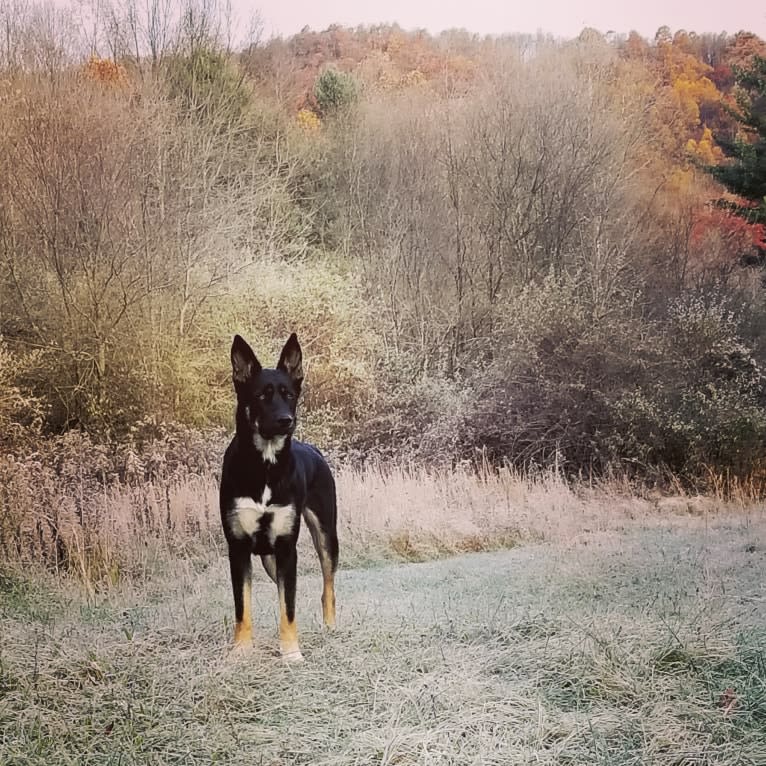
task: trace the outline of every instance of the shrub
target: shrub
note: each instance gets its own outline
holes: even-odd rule
[[[354,105],[358,98],[358,85],[353,75],[341,71],[331,66],[326,68],[318,77],[314,86],[314,95],[322,115],[325,116],[340,112]]]
[[[383,370],[379,378],[378,395],[367,413],[364,421],[348,435],[344,456],[348,461],[364,463],[384,459],[399,463],[419,463],[438,466],[449,465],[472,453],[472,445],[482,443],[470,420],[472,391],[461,382],[422,374],[411,377],[400,368]]]
[[[27,390],[22,380],[34,364],[37,354],[21,355],[10,351],[1,335],[0,338],[0,441],[9,443],[35,436],[39,430],[44,412],[43,403]]]
[[[571,475],[619,469],[621,473],[648,475],[667,470],[693,483],[706,478],[709,472],[745,476],[763,461],[766,422],[762,371],[740,335],[736,318],[721,301],[687,297],[676,302],[664,319],[648,319],[633,301],[624,300],[619,310],[600,317],[591,310],[576,280],[551,278],[519,292],[508,305],[504,323],[493,339],[494,358],[466,370],[460,379],[448,380],[414,376],[407,380],[406,365],[383,385],[377,412],[357,441],[358,449],[440,463],[487,458],[495,463],[510,462],[525,468],[555,464]]]
[[[164,74],[168,85],[170,96],[178,101],[184,112],[213,123],[234,124],[240,121],[250,102],[250,93],[235,64],[221,52],[212,48],[202,46],[191,51],[189,55],[176,57],[167,64]]]
[[[481,378],[475,417],[484,425],[477,432],[489,435],[487,444],[494,454],[516,460],[543,459],[562,454],[570,471],[603,470],[614,463],[632,471],[661,466],[690,479],[699,478],[708,468],[746,473],[762,453],[766,427],[766,410],[763,405],[763,375],[749,348],[741,341],[735,316],[720,303],[692,297],[677,301],[665,320],[650,320],[626,304],[619,313],[600,320],[587,315],[571,290],[564,288],[547,293],[529,321],[516,327],[511,353],[491,365],[488,376]]]
[[[230,315],[219,317],[220,334],[216,342],[217,352],[216,363],[221,371],[218,395],[227,409],[225,423],[231,420],[232,397],[228,361],[228,348],[234,331],[239,332],[251,343],[263,365],[273,366],[285,341],[291,332],[296,332],[303,350],[306,375],[300,420],[302,432],[325,446],[356,428],[364,428],[364,419],[376,394],[375,362],[379,341],[356,277],[342,266],[326,258],[320,261],[268,262],[259,265],[257,278],[232,297]]]
[[[34,448],[23,445],[0,456],[0,560],[25,564],[41,562],[52,569],[77,572],[86,582],[118,578],[126,568],[137,569],[154,548],[188,555],[192,543],[203,553],[215,542],[208,537],[215,529],[215,480],[225,443],[224,432],[202,432],[144,421],[137,424],[127,439],[118,443],[97,441],[84,432],[75,430],[39,441]]]
[[[678,301],[672,306],[664,332],[664,362],[655,379],[639,381],[634,389],[628,390],[614,403],[615,429],[610,441],[612,451],[647,465],[661,464],[684,475],[697,474],[706,467],[715,471],[730,471],[737,475],[744,475],[762,459],[766,427],[766,409],[764,405],[763,373],[750,349],[741,340],[735,315],[720,301],[705,301],[698,297],[688,297]]]

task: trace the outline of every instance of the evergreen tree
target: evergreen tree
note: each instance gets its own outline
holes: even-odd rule
[[[358,97],[358,88],[354,77],[333,67],[328,67],[317,78],[314,88],[314,95],[323,116],[346,109],[355,103]]]
[[[717,142],[729,160],[720,165],[707,167],[708,171],[730,191],[745,200],[745,204],[726,201],[720,203],[750,223],[757,224],[766,224],[766,58],[755,56],[749,68],[734,67],[735,79],[738,87],[735,93],[737,107],[730,110],[739,124],[739,129],[734,137],[716,136]]]

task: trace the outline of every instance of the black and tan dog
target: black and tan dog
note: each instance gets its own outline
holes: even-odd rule
[[[237,399],[236,434],[225,453],[220,488],[220,512],[228,549],[235,608],[235,645],[242,646],[252,641],[251,602],[251,555],[259,555],[267,573],[277,585],[280,609],[280,651],[287,660],[302,659],[298,641],[295,613],[297,542],[302,518],[307,523],[320,561],[324,583],[322,599],[324,623],[331,628],[335,622],[334,576],[338,558],[336,496],[334,480],[328,464],[316,448],[292,438],[296,423],[296,407],[303,379],[302,354],[296,335],[292,334],[285,345],[275,369],[264,369],[249,346],[239,335],[235,336],[231,350],[233,381]]]

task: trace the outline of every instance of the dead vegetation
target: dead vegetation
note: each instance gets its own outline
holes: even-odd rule
[[[301,667],[281,665],[276,652],[276,610],[272,585],[259,571],[255,591],[257,645],[250,656],[229,656],[230,610],[226,563],[221,557],[202,566],[190,559],[174,561],[165,574],[143,584],[127,582],[98,595],[48,577],[4,576],[0,584],[0,762],[7,764],[240,764],[417,764],[563,764],[757,766],[766,758],[766,607],[761,590],[766,563],[763,515],[706,523],[694,516],[624,533],[595,533],[576,539],[424,563],[341,570],[338,583],[340,627],[331,635],[320,628],[320,580],[312,561],[299,582],[298,612],[306,661]]]
[[[179,558],[205,563],[221,553],[223,541],[218,510],[217,466],[227,436],[222,432],[205,437],[193,431],[173,430],[149,440],[110,448],[76,432],[40,444],[38,449],[25,457],[9,455],[0,458],[0,549],[6,569],[42,569],[77,578],[93,591],[114,586],[122,580],[146,581]],[[365,466],[336,465],[340,516],[339,535],[346,563],[359,564],[389,560],[422,561],[465,552],[489,551],[535,541],[567,542],[594,532],[658,523],[677,516],[715,518],[738,509],[758,506],[743,486],[738,494],[700,496],[684,494],[680,486],[672,496],[642,491],[637,495],[635,486],[612,479],[592,483],[567,481],[555,468],[523,473],[510,466],[497,468],[488,464],[442,469],[371,462]]]

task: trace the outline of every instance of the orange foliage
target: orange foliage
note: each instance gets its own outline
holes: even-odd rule
[[[631,31],[623,47],[623,50],[626,57],[632,59],[645,59],[649,57],[650,53],[650,47],[647,41],[635,31]]]
[[[395,25],[382,25],[371,27],[346,28],[335,25],[320,33],[306,29],[288,40],[271,42],[251,57],[252,64],[272,67],[281,59],[281,71],[285,79],[280,85],[281,93],[289,94],[289,100],[295,112],[315,106],[312,93],[317,76],[330,63],[341,71],[353,73],[370,90],[395,90],[428,85],[435,88],[466,88],[476,77],[479,65],[464,51],[450,50],[425,31],[407,32]]]
[[[701,59],[698,38],[682,30],[673,35],[667,27],[660,27],[652,45],[633,32],[621,47],[622,57],[640,64],[654,77],[653,89],[657,94],[655,117],[656,121],[652,131],[653,143],[659,147],[665,158],[669,156],[682,165],[690,155],[705,162],[715,163],[720,157],[720,150],[716,147],[711,128],[718,130],[722,119],[722,95],[713,78],[723,75]]]
[[[691,234],[690,243],[696,258],[699,262],[709,266],[712,259],[722,265],[735,263],[739,261],[757,257],[766,253],[766,227],[761,224],[752,224],[722,208],[711,206],[707,206],[696,218]]]
[[[693,130],[700,127],[700,106],[704,103],[717,103],[722,96],[709,76],[713,73],[713,69],[694,55],[686,51],[688,40],[685,34],[678,33],[671,43],[663,38],[658,42],[656,64],[659,76],[666,87],[670,88],[677,108],[684,121],[686,127]]]
[[[127,85],[127,76],[124,67],[117,63],[111,60],[92,55],[87,61],[84,66],[84,73],[87,78],[95,82],[114,87],[119,86]]]
[[[741,67],[748,67],[751,63],[753,56],[758,56],[762,57],[766,56],[766,43],[756,35],[749,32],[741,31],[734,35],[726,48],[725,54],[726,62],[729,66],[734,65]]]

